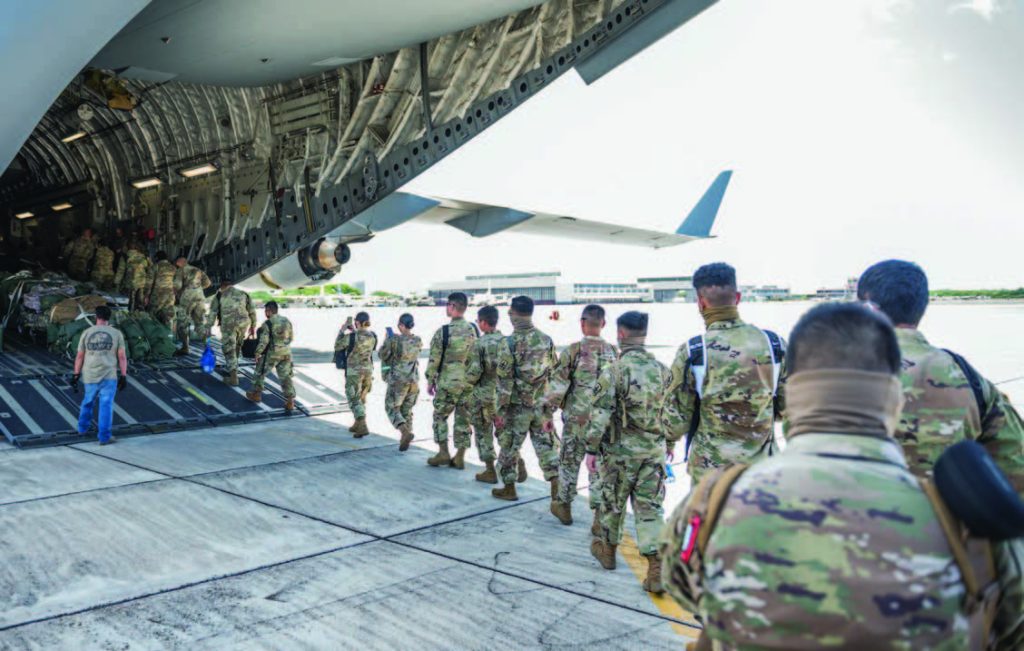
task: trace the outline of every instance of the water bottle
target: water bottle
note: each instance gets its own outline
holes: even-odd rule
[[[674,473],[670,464],[666,464],[665,468],[666,476],[666,483],[674,483],[676,479]]]
[[[216,359],[215,354],[208,339],[204,352],[201,357],[201,368],[205,373],[210,374],[214,372],[216,364]]]

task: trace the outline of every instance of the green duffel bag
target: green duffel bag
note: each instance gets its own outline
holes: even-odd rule
[[[128,351],[129,358],[134,362],[139,362],[144,361],[149,358],[151,351],[149,343],[144,331],[138,322],[134,319],[126,315],[122,315],[118,320],[116,327],[123,333]]]
[[[137,322],[144,332],[150,347],[150,360],[162,360],[171,358],[176,350],[176,344],[174,333],[166,326],[145,313],[135,315]]]
[[[54,331],[52,343],[50,345],[51,350],[60,354],[68,354],[72,356],[76,355],[81,334],[94,324],[89,319],[81,318],[62,325],[49,324],[48,329],[48,341],[51,336],[51,331]]]

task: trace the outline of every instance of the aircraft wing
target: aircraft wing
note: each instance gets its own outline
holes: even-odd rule
[[[436,197],[430,198],[437,202],[435,206],[415,217],[416,221],[446,224],[463,231],[474,237],[486,237],[500,233],[512,232],[643,247],[658,249],[683,244],[694,240],[712,237],[710,232],[731,176],[731,171],[724,171],[719,175],[675,232],[664,232],[588,220],[570,216],[519,210],[506,207]]]

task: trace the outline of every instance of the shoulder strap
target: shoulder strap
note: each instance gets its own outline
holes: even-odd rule
[[[480,332],[478,326],[474,323],[470,322],[471,327],[472,327],[477,338],[481,337],[480,336]]]
[[[354,330],[350,335],[350,340],[346,348],[346,355],[351,355],[354,349],[356,343],[357,335],[358,331]]]
[[[698,532],[697,546],[702,556],[705,552],[709,540],[718,518],[733,485],[748,468],[749,464],[735,464],[725,469],[711,488],[707,498],[703,528]]]
[[[688,340],[688,356],[684,371],[684,378],[687,371],[693,372],[696,396],[685,441],[684,456],[684,461],[688,461],[688,455],[692,442],[700,423],[700,412],[704,380],[706,376],[707,368],[704,339],[701,334]]]
[[[962,531],[962,527],[949,510],[933,482],[924,478],[918,478],[919,484],[932,507],[960,572],[967,593],[963,605],[964,612],[970,617],[972,624],[980,625],[980,629],[973,632],[981,634],[985,649],[995,620],[1000,593],[991,541],[969,538],[966,545]],[[980,560],[979,566],[972,562],[971,552],[975,552],[975,560]]]
[[[517,376],[518,372],[516,356],[516,348],[514,339],[514,335],[511,334],[506,337],[506,342],[509,349],[512,360],[512,377],[514,380]]]
[[[762,330],[769,344],[773,370],[773,381],[772,388],[773,396],[777,395],[782,363],[785,356],[785,354],[780,337],[775,333],[769,330]]]
[[[966,378],[973,394],[978,408],[979,418],[983,423],[987,412],[981,376],[967,360],[960,355],[948,349],[942,349],[951,356]]]
[[[449,324],[442,325],[442,336],[441,353],[437,371],[438,377],[440,377],[444,366],[447,348],[448,348],[450,340],[450,328]]]

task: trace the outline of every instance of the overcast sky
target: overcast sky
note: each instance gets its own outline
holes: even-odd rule
[[[880,258],[903,257],[922,263],[936,288],[1024,286],[1021,170],[1024,165],[1024,3],[1018,1],[876,0],[786,0],[722,0],[714,7],[589,88],[571,72],[408,186],[409,191],[499,204],[650,228],[674,229],[721,169],[736,171],[713,232],[717,239],[656,251],[508,234],[477,240],[444,226],[406,225],[353,248],[353,260],[341,279],[366,280],[370,289],[417,290],[433,281],[458,279],[468,274],[558,270],[576,280],[634,280],[637,276],[690,274],[701,263],[723,259],[736,265],[743,284],[780,284],[801,291],[840,284]]]

